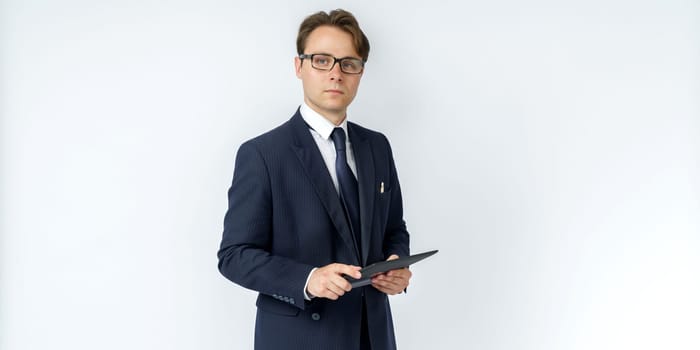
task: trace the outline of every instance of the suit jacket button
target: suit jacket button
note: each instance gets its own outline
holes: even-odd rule
[[[316,321],[320,320],[321,317],[319,313],[312,313],[311,317],[312,319],[312,320]]]

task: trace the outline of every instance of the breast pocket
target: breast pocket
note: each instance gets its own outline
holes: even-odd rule
[[[382,224],[382,228],[385,228],[388,219],[391,202],[391,189],[387,189],[385,188],[383,193],[378,193],[377,208],[377,213],[379,216],[379,220]]]

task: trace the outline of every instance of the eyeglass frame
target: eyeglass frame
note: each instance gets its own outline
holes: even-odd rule
[[[315,53],[313,54],[299,54],[299,58],[303,61],[305,59],[309,59],[311,63],[312,68],[322,71],[331,71],[335,67],[336,63],[340,63],[339,67],[342,72],[346,74],[359,74],[363,73],[366,60],[361,59],[353,57],[348,57],[338,58],[332,55],[323,53]],[[334,61],[330,68],[326,69],[318,68],[314,66],[313,61],[313,57],[317,55],[321,55],[333,58]],[[344,60],[357,60],[361,62],[361,70],[356,73],[347,72],[343,70],[342,61]]]

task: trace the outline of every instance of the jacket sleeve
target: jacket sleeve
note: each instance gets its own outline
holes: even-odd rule
[[[409,242],[409,236],[403,216],[402,196],[399,182],[391,147],[385,136],[384,139],[388,152],[392,189],[390,195],[390,199],[387,222],[385,232],[383,248],[386,260],[392,253],[402,257],[410,255]]]
[[[241,145],[237,155],[232,183],[228,193],[228,210],[225,216],[223,235],[218,255],[218,267],[221,274],[235,283],[295,306],[303,310],[306,302],[303,295],[306,279],[314,266],[303,264],[289,258],[272,254],[273,229],[272,224],[272,197],[269,174],[264,158],[252,140]]]

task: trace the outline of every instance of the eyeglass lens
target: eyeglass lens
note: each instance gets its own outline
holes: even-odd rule
[[[343,58],[337,60],[340,65],[341,71],[348,73],[358,73],[362,71],[362,61],[358,59],[352,58]],[[333,56],[320,54],[314,54],[312,60],[312,66],[315,68],[325,70],[329,70],[332,68],[336,61]]]

